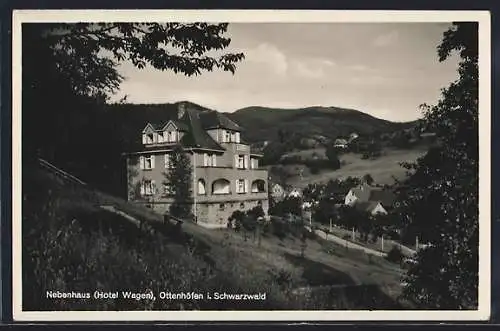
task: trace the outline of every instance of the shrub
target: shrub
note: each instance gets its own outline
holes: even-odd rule
[[[393,246],[393,247],[388,253],[386,259],[391,262],[394,263],[401,263],[403,260],[404,256],[399,247],[397,246]]]
[[[320,171],[320,169],[316,166],[311,166],[310,169],[311,174],[318,174]]]

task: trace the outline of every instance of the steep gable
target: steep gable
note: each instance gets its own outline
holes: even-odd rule
[[[234,131],[243,131],[243,128],[238,125],[238,124],[231,120],[226,116],[218,112],[209,110],[210,111],[204,111],[199,114],[202,127],[206,130],[211,129],[215,129],[219,128],[226,129]]]
[[[187,125],[189,129],[181,141],[184,146],[199,148],[203,148],[221,151],[225,151],[225,149],[216,142],[203,128],[200,121],[199,116],[199,111],[189,108],[187,108],[181,121]]]
[[[147,124],[144,128],[142,132],[143,133],[152,133],[156,131],[155,127],[151,123],[147,123]]]

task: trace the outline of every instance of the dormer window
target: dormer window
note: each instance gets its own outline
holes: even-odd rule
[[[172,143],[177,142],[177,136],[178,138],[177,131],[164,131],[163,134],[163,141],[168,143]]]
[[[143,143],[146,144],[152,144],[156,142],[156,137],[155,133],[145,133],[147,134],[143,134]]]
[[[223,130],[222,131],[222,139],[221,137],[223,143],[240,143],[240,133],[235,131]]]

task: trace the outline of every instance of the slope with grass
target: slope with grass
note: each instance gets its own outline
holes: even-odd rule
[[[402,308],[397,298],[402,270],[397,266],[383,259],[370,258],[358,251],[349,250],[317,238],[308,238],[304,258],[300,253],[300,240],[292,235],[280,240],[269,232],[262,238],[260,246],[252,236],[248,241],[232,230],[208,230],[187,222],[178,227],[150,210],[77,184],[67,182],[44,170],[27,165],[23,172],[23,305],[25,310],[117,310],[264,309],[390,309]],[[128,290],[139,293],[164,291],[204,293],[223,290],[230,293],[266,293],[266,301],[226,301],[194,300],[176,301],[158,300],[154,301],[120,300],[48,300],[43,294],[48,290],[67,292],[110,291]],[[112,206],[130,217],[102,209],[103,205]],[[293,291],[297,288],[307,289],[307,296]],[[329,295],[314,289],[327,286]],[[140,224],[134,224],[130,219],[138,219]]]
[[[341,163],[341,168],[336,170],[322,170],[316,174],[311,173],[310,169],[303,165],[284,165],[272,166],[282,168],[288,175],[287,184],[291,185],[295,187],[303,188],[312,183],[325,183],[332,179],[352,177],[362,178],[365,174],[370,174],[377,184],[394,184],[394,178],[400,180],[406,177],[406,169],[401,166],[401,162],[414,162],[428,151],[425,147],[406,150],[385,149],[380,157],[373,159],[362,159],[361,155],[352,153],[343,154],[339,156]],[[298,155],[305,159],[315,156],[325,158],[324,149],[318,148],[314,149],[295,152],[285,154],[288,156]]]

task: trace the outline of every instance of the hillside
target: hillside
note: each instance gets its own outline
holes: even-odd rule
[[[278,182],[295,187],[303,188],[312,183],[325,183],[332,179],[344,179],[348,177],[353,177],[362,178],[365,174],[370,174],[375,183],[383,185],[393,185],[396,180],[404,180],[407,175],[407,169],[401,166],[401,162],[415,162],[418,158],[423,156],[428,150],[425,146],[422,146],[412,149],[399,150],[395,149],[385,149],[381,152],[381,156],[375,159],[362,159],[359,155],[352,153],[340,154],[339,159],[342,165],[339,169],[324,169],[316,173],[312,173],[310,168],[302,164],[277,165],[267,166],[270,171],[271,177]],[[326,158],[324,148],[313,149],[287,153],[286,156],[299,156],[305,159],[312,159],[313,155],[318,155],[319,158]]]
[[[277,140],[279,130],[296,133],[300,133],[304,137],[309,138],[317,136],[322,136],[328,138],[333,139],[339,136],[346,136],[353,132],[364,135],[368,134],[392,132],[413,127],[418,123],[416,121],[402,123],[392,122],[377,118],[357,110],[334,107],[311,107],[296,109],[281,109],[261,107],[247,107],[226,115],[246,128],[245,136],[247,140],[253,143],[265,140]]]
[[[253,235],[246,241],[241,233],[228,230],[207,230],[190,223],[184,223],[181,228],[163,223],[161,216],[148,209],[134,205],[86,186],[70,183],[32,165],[26,165],[23,172],[23,280],[26,286],[23,290],[24,310],[126,310],[255,309],[401,309],[401,303],[397,300],[402,272],[399,266],[377,257],[369,258],[362,252],[345,248],[315,237],[308,238],[305,256],[300,255],[300,240],[291,233],[280,240],[272,230],[263,232],[262,242],[258,244]],[[135,292],[170,290],[201,293],[220,290],[230,293],[266,293],[267,297],[264,301],[240,301],[188,300],[181,301],[157,300],[152,302],[148,300],[50,300],[41,295],[48,288],[85,292],[89,290],[114,291],[129,290]],[[102,205],[113,206],[140,221],[140,229],[125,218],[103,209]]]

